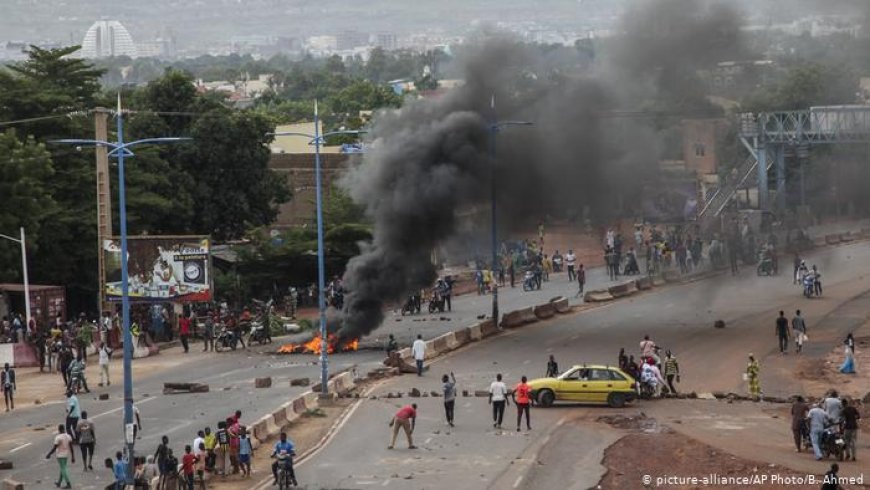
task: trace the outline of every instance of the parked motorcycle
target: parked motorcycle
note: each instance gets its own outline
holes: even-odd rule
[[[443,296],[436,290],[431,293],[428,305],[428,309],[429,313],[441,312],[443,313],[445,309],[445,301]]]
[[[528,269],[524,274],[522,285],[523,287],[523,291],[531,291],[537,289],[537,283],[534,272]]]
[[[408,298],[403,306],[401,312],[402,317],[407,314],[416,314],[420,313],[421,309],[421,303],[420,296],[416,294],[410,294]]]

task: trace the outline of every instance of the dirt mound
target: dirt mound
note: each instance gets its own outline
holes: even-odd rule
[[[675,489],[736,488],[736,484],[728,485],[729,478],[756,478],[755,482],[750,480],[748,484],[740,484],[739,488],[773,490],[820,488],[820,483],[810,484],[787,478],[807,478],[807,475],[779,466],[743,459],[721,451],[680,434],[671,432],[654,434],[644,433],[633,433],[624,437],[605,451],[603,464],[608,470],[600,482],[598,488],[613,489],[671,488]],[[702,478],[715,479],[719,483],[703,485]],[[657,480],[666,477],[677,478],[670,481]],[[815,475],[818,480],[822,475]],[[693,476],[699,480],[692,481]]]
[[[662,428],[654,418],[650,418],[645,413],[641,412],[634,415],[628,415],[620,414],[601,416],[596,419],[597,422],[608,424],[615,428],[629,430],[634,430],[648,432],[660,432]]]

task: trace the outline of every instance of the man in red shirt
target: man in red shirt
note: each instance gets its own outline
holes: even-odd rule
[[[184,474],[188,490],[194,490],[194,483],[195,465],[199,458],[194,454],[192,452],[190,445],[185,445],[185,453],[182,458],[182,470]]]
[[[527,376],[522,376],[521,381],[515,388],[512,393],[512,397],[518,411],[517,416],[517,431],[520,431],[522,415],[525,411],[527,430],[531,430],[530,423],[530,406],[531,400],[530,396],[531,392],[531,388],[527,383]]]
[[[190,334],[191,319],[183,315],[179,320],[179,334],[181,343],[184,349],[185,354],[189,351],[188,341]]]
[[[416,449],[416,446],[413,445],[412,434],[415,428],[416,413],[417,405],[415,404],[403,406],[396,414],[390,423],[392,430],[392,438],[388,449],[393,449],[399,432],[400,426],[404,431],[408,440],[408,449]]]

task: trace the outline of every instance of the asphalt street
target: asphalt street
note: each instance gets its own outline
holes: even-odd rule
[[[440,390],[440,374],[455,371],[459,390],[485,390],[496,373],[502,373],[510,386],[518,382],[520,375],[543,376],[548,353],[554,355],[563,369],[574,363],[616,363],[619,347],[637,356],[638,343],[646,333],[678,356],[683,374],[682,390],[747,392],[741,377],[748,353],[753,351],[762,362],[761,383],[765,394],[787,396],[797,387],[777,367],[790,359],[778,353],[773,323],[778,309],[804,309],[812,341],[831,349],[854,326],[846,322],[824,322],[825,317],[851,298],[870,289],[870,276],[864,276],[870,256],[870,244],[861,243],[820,250],[809,258],[820,267],[825,283],[825,297],[805,300],[786,274],[776,277],[758,277],[748,268],[738,277],[726,276],[657,290],[576,314],[518,329],[462,349],[435,361],[423,379],[410,374],[381,383],[374,393]],[[504,431],[493,430],[485,398],[459,397],[456,429],[449,429],[444,421],[441,400],[429,397],[412,400],[421,406],[415,442],[421,449],[408,451],[401,442],[396,450],[388,450],[388,421],[400,404],[412,402],[406,395],[403,399],[364,400],[335,437],[316,455],[299,466],[300,481],[313,483],[317,488],[368,488],[376,486],[395,488],[540,488],[541,483],[556,481],[544,468],[526,472],[514,470],[530,460],[532,469],[550,454],[553,464],[574,465],[561,473],[583,481],[597,481],[602,471],[599,465],[578,464],[606,448],[611,441],[581,424],[564,428],[578,408],[569,406],[532,410],[532,431],[513,432],[514,412],[509,409]],[[726,329],[713,329],[714,320],[725,320]],[[611,408],[581,408],[611,414]]]

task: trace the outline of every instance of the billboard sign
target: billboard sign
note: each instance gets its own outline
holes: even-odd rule
[[[212,286],[210,243],[209,237],[195,236],[183,236],[179,237],[136,237],[128,239],[128,272],[129,278],[128,293],[131,301],[146,302],[203,302],[212,300]],[[108,301],[121,301],[121,266],[120,239],[103,240],[102,248],[105,267],[105,296]]]

